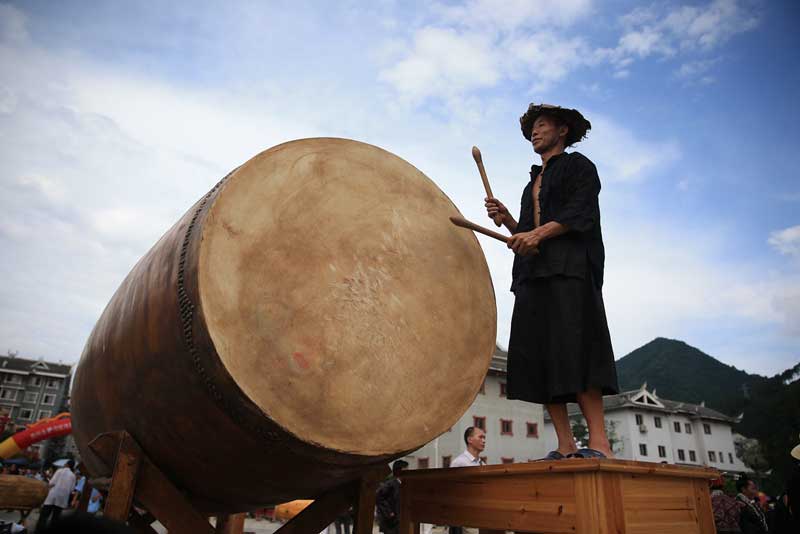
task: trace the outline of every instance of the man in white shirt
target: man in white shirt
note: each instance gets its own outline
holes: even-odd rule
[[[485,450],[486,438],[484,430],[472,426],[467,428],[464,434],[464,440],[466,444],[466,450],[458,456],[451,462],[450,467],[464,467],[486,465],[481,459],[480,454]]]
[[[484,430],[476,427],[468,427],[464,434],[464,440],[466,444],[466,450],[458,456],[450,463],[450,467],[465,467],[486,465],[481,459],[480,455],[485,449],[486,436]],[[450,526],[449,531],[450,534],[478,534],[478,529],[463,527]]]
[[[73,472],[74,464],[74,460],[69,460],[64,467],[57,470],[49,482],[49,492],[41,509],[39,518],[36,528],[37,533],[44,528],[51,519],[54,521],[58,519],[62,510],[68,507],[70,496],[76,484],[76,477]]]

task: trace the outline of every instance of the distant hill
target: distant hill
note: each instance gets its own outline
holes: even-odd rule
[[[657,338],[616,361],[620,386],[623,391],[637,389],[646,381],[650,390],[656,389],[659,396],[667,399],[695,403],[705,402],[707,406],[732,416],[739,415],[747,404],[754,387],[766,380],[763,376],[748,373],[723,363],[682,341],[663,338]]]
[[[650,390],[656,390],[658,396],[671,400],[699,403],[705,400],[707,406],[732,416],[743,414],[742,422],[734,426],[734,431],[758,440],[772,471],[762,486],[775,494],[783,491],[787,478],[796,464],[789,454],[792,447],[797,444],[800,427],[800,363],[780,374],[769,378],[746,372],[725,364],[682,341],[658,338],[616,361],[620,387],[623,391],[637,389],[646,381]]]

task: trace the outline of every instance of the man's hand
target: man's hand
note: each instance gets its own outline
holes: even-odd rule
[[[542,240],[542,235],[538,228],[528,232],[523,232],[512,235],[509,239],[507,246],[513,250],[515,254],[524,255],[537,254],[539,245]]]
[[[504,204],[497,199],[492,197],[487,197],[485,200],[485,206],[487,209],[488,218],[493,219],[499,215],[502,218],[500,222],[504,224],[508,222],[510,217],[510,213]]]

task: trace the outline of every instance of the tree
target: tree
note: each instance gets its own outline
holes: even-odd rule
[[[588,443],[588,429],[582,419],[577,421],[573,421],[571,426],[573,435],[577,444],[581,446]]]

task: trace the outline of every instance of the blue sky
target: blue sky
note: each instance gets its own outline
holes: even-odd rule
[[[5,259],[0,269],[0,344],[28,356],[77,361],[88,334],[108,299],[135,262],[186,209],[225,173],[264,149],[292,138],[340,135],[372,143],[398,154],[431,176],[469,218],[483,221],[481,185],[469,153],[472,144],[480,146],[495,194],[516,210],[534,155],[519,132],[518,117],[532,100],[579,108],[594,124],[588,140],[575,147],[597,163],[603,185],[601,204],[607,252],[605,298],[617,357],[659,336],[682,339],[729,364],[763,374],[777,373],[800,361],[800,202],[797,86],[800,81],[797,2],[737,0],[646,2],[574,0],[476,0],[468,2],[208,2],[0,2],[0,232]],[[497,291],[499,343],[506,345],[511,309],[510,254],[496,243],[482,240]]]

